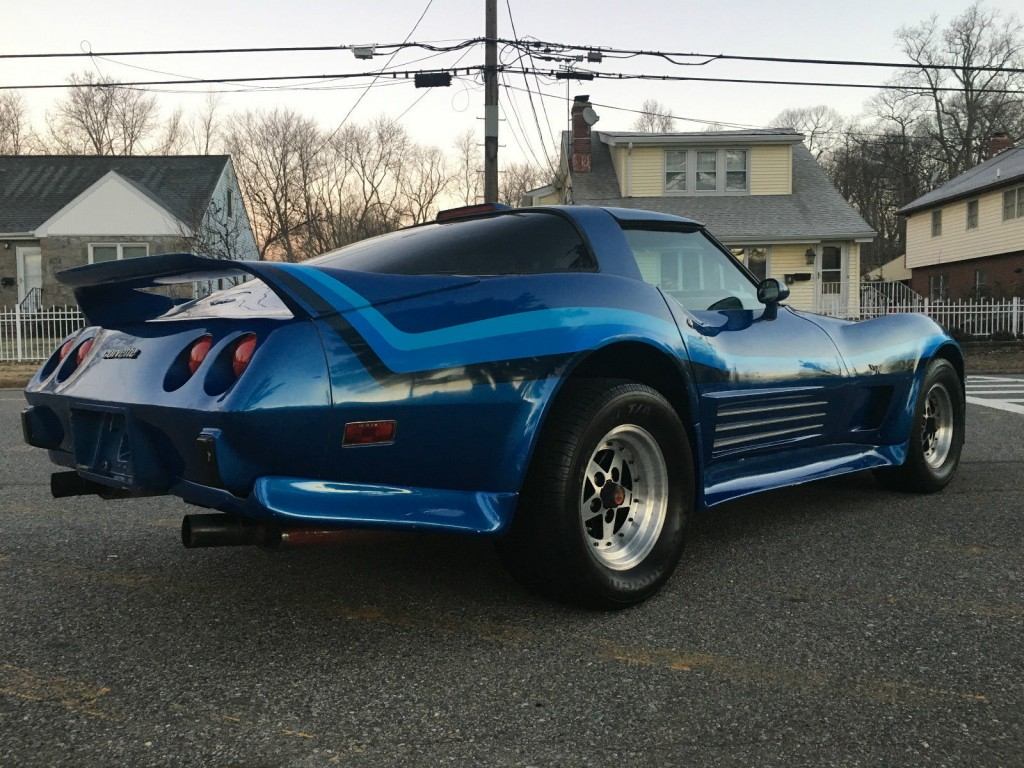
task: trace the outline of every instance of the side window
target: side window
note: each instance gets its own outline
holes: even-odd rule
[[[663,292],[690,310],[757,309],[763,308],[756,296],[756,288],[729,255],[721,250],[700,231],[628,228],[624,232],[644,281],[659,287]]]

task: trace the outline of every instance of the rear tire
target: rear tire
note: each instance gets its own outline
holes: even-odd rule
[[[963,383],[954,366],[946,359],[936,358],[929,362],[915,406],[906,461],[902,466],[875,470],[875,475],[880,484],[893,490],[918,493],[932,493],[942,490],[951,479],[959,463],[965,432],[965,409]]]
[[[532,590],[565,602],[606,609],[621,608],[640,602],[657,592],[671,576],[682,553],[686,524],[694,502],[694,474],[692,452],[681,420],[663,396],[647,385],[609,380],[569,381],[542,433],[521,494],[519,507],[510,529],[498,546],[502,559],[515,578]]]

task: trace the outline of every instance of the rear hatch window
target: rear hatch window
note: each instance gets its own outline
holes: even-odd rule
[[[467,275],[478,276],[536,274],[581,271],[596,271],[596,262],[572,223],[563,217],[554,213],[526,212],[419,226],[391,233],[350,245],[306,262],[319,267],[388,274],[415,275]]]

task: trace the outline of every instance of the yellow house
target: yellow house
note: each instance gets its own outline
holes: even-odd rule
[[[912,271],[911,288],[935,301],[951,299],[1024,296],[1024,147],[1011,147],[908,204],[898,212],[906,218],[906,266]]]
[[[571,152],[563,141],[562,169],[565,181],[558,190],[552,185],[527,192],[523,203],[534,205],[565,203],[646,209],[684,216],[701,222],[759,277],[774,277],[789,285],[793,307],[839,315],[857,315],[861,244],[873,240],[875,233],[837,191],[802,142],[803,135],[788,128],[690,133],[655,133],[591,131],[596,116],[586,96],[574,100]]]

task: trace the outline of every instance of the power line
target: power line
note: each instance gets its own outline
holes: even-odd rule
[[[748,84],[851,88],[924,92],[963,92],[963,88],[949,87],[938,87],[872,83],[860,83],[842,82],[730,78],[657,74],[653,73],[613,73],[590,70],[539,70],[528,70],[534,74],[545,75],[562,79],[592,80],[596,79],[670,81],[689,82],[710,82]],[[995,88],[975,89],[975,93],[987,93],[1020,94],[1024,92],[1019,89]]]
[[[282,81],[293,80],[337,80],[359,78],[379,78],[384,75],[394,78],[410,79],[419,74],[463,71],[467,73],[483,70],[481,65],[453,68],[400,70],[376,70],[365,72],[349,73],[258,76],[238,77],[220,77],[165,80],[127,81],[96,83],[77,83],[6,85],[0,85],[0,90],[26,90],[94,87],[105,88],[125,88],[151,86],[170,86]]]
[[[313,154],[316,155],[333,140],[379,78],[379,72],[368,84],[332,132],[322,141]],[[431,7],[434,0],[427,0],[426,4],[413,26],[401,44],[405,45],[414,33]],[[402,48],[398,47],[391,54],[381,71],[385,70],[391,64],[395,57]]]
[[[570,51],[597,52],[608,55],[612,58],[632,58],[637,56],[658,57],[677,65],[700,66],[716,61],[727,60],[818,65],[891,68],[988,72],[1024,74],[1024,68],[987,65],[966,65],[881,61],[746,55],[719,53],[681,52],[556,43],[537,40],[530,40],[522,43],[524,47],[540,48],[545,52],[563,52]],[[707,59],[702,62],[676,62],[675,57]]]
[[[761,56],[740,54],[667,51],[648,49],[637,49],[535,40],[497,38],[496,42],[540,52],[553,53],[571,51],[596,52],[611,58],[656,57],[677,65],[698,66],[724,60],[835,66],[989,72],[1016,74],[1024,73],[1024,68],[987,65],[963,65],[898,61],[881,61],[780,56]],[[236,54],[341,51],[370,47],[381,53],[389,52],[393,49],[416,47],[439,52],[458,50],[468,45],[483,42],[483,37],[456,40],[453,45],[443,46],[435,43],[448,41],[430,41],[372,44],[374,45],[343,44],[292,46],[268,46],[121,50],[96,52],[92,51],[1,53],[0,59],[28,59],[105,57]],[[704,62],[681,62],[677,58],[702,58]]]
[[[440,46],[427,42],[411,42],[407,39],[401,43],[371,44],[364,45],[352,44],[298,46],[241,47],[175,49],[135,50],[107,51],[97,52],[90,50],[71,52],[0,53],[0,59],[34,59],[59,58],[106,57],[189,55],[234,54],[294,52],[344,51],[359,48],[371,48],[382,54],[394,49],[410,48],[415,47],[438,52],[448,52],[461,49],[467,46],[482,42],[483,38],[469,38],[448,46]]]
[[[546,139],[540,125],[540,122],[525,66],[521,67],[524,82],[529,100],[531,110],[540,141],[542,151],[552,174],[554,173],[554,169],[551,165],[551,152],[548,151]],[[516,29],[511,7],[511,0],[506,0],[506,7],[508,12],[510,24],[517,47],[519,44],[519,38]],[[530,54],[531,66],[535,65]],[[535,76],[538,86],[539,92],[539,79]],[[518,62],[522,65],[522,56]],[[550,130],[550,120],[548,119],[549,132]],[[554,143],[551,151],[554,152]],[[542,106],[545,104],[541,101]]]

